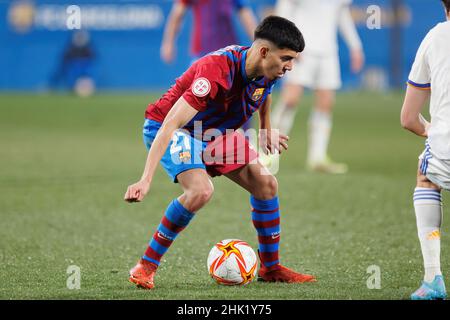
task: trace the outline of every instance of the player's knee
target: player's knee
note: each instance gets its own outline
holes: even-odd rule
[[[318,103],[316,106],[316,110],[321,112],[324,113],[331,113],[333,109],[333,103],[329,102],[324,103],[326,102]]]
[[[316,106],[317,109],[322,112],[331,112],[333,108],[335,101],[334,95],[330,93],[323,93],[317,95]]]
[[[284,100],[286,107],[290,109],[296,108],[299,102],[299,98],[295,95],[291,95],[293,94],[289,95],[285,95]]]
[[[211,186],[209,187],[208,187],[203,190],[202,191],[200,197],[202,201],[202,202],[206,203],[211,199],[214,192],[213,187]]]
[[[297,107],[298,103],[298,101],[294,100],[290,100],[292,101],[288,101],[286,104],[286,107],[289,109],[295,109]]]
[[[193,206],[197,207],[205,205],[211,198],[214,192],[213,186],[208,184],[197,188],[188,192],[188,194],[189,202],[193,204]]]
[[[278,184],[277,180],[274,176],[270,175],[271,176],[266,176],[262,185],[260,188],[260,194],[258,195],[260,199],[265,200],[274,198],[277,195],[278,191]]]
[[[298,103],[299,103],[299,99],[296,95],[290,94],[285,94],[283,98],[285,104],[287,108],[296,108]]]

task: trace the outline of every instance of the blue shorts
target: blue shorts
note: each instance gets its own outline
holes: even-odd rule
[[[187,170],[198,168],[207,170],[202,158],[202,154],[207,145],[207,143],[194,138],[189,133],[182,130],[177,130],[173,135],[173,137],[166,150],[160,162],[168,175],[169,175],[173,182],[177,182],[177,175]],[[149,119],[145,119],[143,130],[143,138],[145,146],[149,150],[155,138],[157,133],[161,126],[161,123]]]

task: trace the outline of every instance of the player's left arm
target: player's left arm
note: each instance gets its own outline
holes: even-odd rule
[[[272,129],[270,119],[270,107],[272,103],[272,98],[270,93],[263,104],[259,109],[259,120],[260,124],[259,131],[259,140],[260,146],[265,154],[278,152],[281,153],[282,149],[287,150],[288,146],[287,142],[290,138],[286,135],[280,133],[278,129]]]
[[[352,72],[357,73],[363,68],[365,58],[361,41],[356,29],[356,27],[350,12],[350,4],[343,6],[340,11],[339,22],[339,30],[343,37],[350,51],[351,67]]]
[[[251,8],[247,5],[241,0],[237,0],[236,2],[236,6],[238,11],[239,18],[244,28],[244,29],[251,40],[253,40],[254,36],[254,32],[257,26],[257,20]]]
[[[401,112],[401,123],[402,127],[420,136],[424,137],[428,137],[428,128],[430,124],[421,114],[421,111],[426,103],[430,96],[430,89],[423,89],[415,87],[409,84],[406,93],[404,101]]]

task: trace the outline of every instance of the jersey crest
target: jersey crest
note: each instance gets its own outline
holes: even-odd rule
[[[263,95],[265,88],[256,88],[252,95],[251,99],[254,101],[258,101]]]

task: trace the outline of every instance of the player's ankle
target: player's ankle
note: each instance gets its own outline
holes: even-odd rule
[[[156,271],[158,267],[158,265],[143,258],[141,258],[140,261],[141,264],[148,268],[154,269]]]

